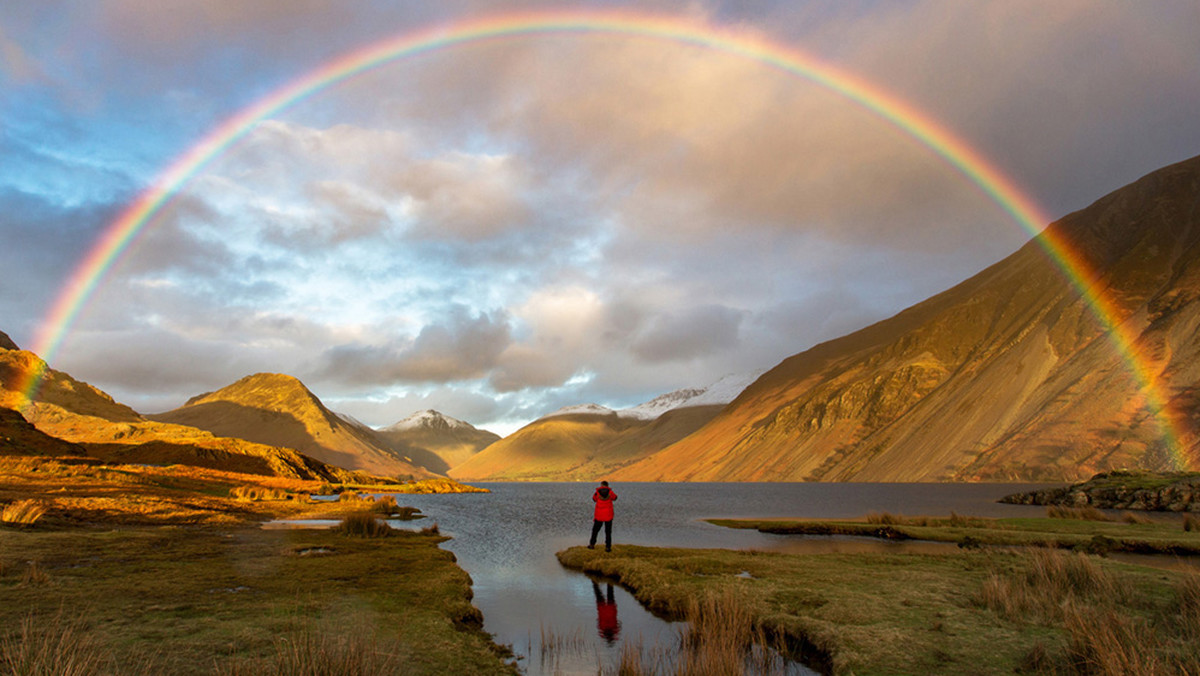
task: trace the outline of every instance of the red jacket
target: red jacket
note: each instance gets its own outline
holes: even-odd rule
[[[594,515],[594,519],[598,521],[612,521],[614,514],[613,503],[617,498],[617,494],[610,488],[604,487],[600,487],[596,489],[592,499],[596,503]]]

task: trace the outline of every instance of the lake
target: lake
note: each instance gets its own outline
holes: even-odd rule
[[[484,628],[500,643],[511,646],[526,674],[596,674],[600,668],[615,672],[625,641],[640,641],[647,646],[673,646],[682,626],[651,616],[628,592],[561,567],[553,554],[568,547],[587,544],[592,520],[592,483],[479,483],[492,493],[396,496],[399,504],[417,506],[428,518],[415,522],[393,522],[399,528],[424,527],[436,522],[442,533],[454,538],[441,546],[453,552],[474,581],[474,602],[485,617]],[[749,549],[803,553],[830,551],[953,551],[953,546],[933,543],[897,543],[861,538],[828,538],[774,535],[716,527],[699,520],[705,518],[852,518],[876,511],[913,516],[946,516],[952,511],[965,516],[1041,516],[1045,508],[996,503],[1001,496],[1035,487],[1022,484],[645,483],[613,483],[619,498],[615,505],[614,543],[672,547]]]

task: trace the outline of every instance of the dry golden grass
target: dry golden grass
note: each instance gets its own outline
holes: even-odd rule
[[[290,499],[291,495],[285,490],[274,488],[270,488],[259,486],[236,486],[230,490],[230,496],[238,500],[253,501],[277,501]]]
[[[69,620],[61,609],[54,617],[46,618],[30,615],[21,620],[19,628],[0,641],[0,673],[27,675],[89,676],[105,673],[112,673],[115,666],[113,656],[96,643],[92,635],[76,621]],[[131,668],[121,673],[140,673]]]
[[[1198,518],[1194,515],[1189,513],[1184,515],[1183,520],[1183,530],[1186,532],[1192,532],[1200,530],[1200,518]]]
[[[38,561],[34,560],[29,563],[24,572],[20,586],[25,587],[36,587],[51,585],[51,579],[48,573],[43,569]]]
[[[18,525],[32,525],[36,523],[45,515],[46,509],[45,504],[37,500],[27,499],[14,502],[6,506],[0,514],[0,522]]]
[[[350,514],[343,518],[335,530],[347,536],[371,538],[387,537],[393,534],[394,530],[386,523],[378,519],[374,513],[370,511]]]
[[[1097,508],[1089,506],[1079,507],[1070,507],[1058,505],[1052,505],[1047,507],[1047,516],[1050,518],[1085,520],[1089,521],[1110,522],[1115,520],[1111,517]]]

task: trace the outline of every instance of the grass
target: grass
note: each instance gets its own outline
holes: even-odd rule
[[[35,650],[36,643],[67,629],[82,642],[79,649],[122,664],[156,654],[148,674],[268,673],[281,661],[322,663],[337,659],[374,664],[392,654],[405,657],[396,673],[512,673],[499,649],[481,629],[481,615],[470,603],[470,579],[438,545],[444,538],[398,531],[385,538],[348,537],[331,530],[200,529],[166,526],[87,530],[0,532],[0,548],[7,563],[0,585],[0,638],[8,655]],[[53,620],[59,608],[67,608],[82,621],[77,629]],[[34,568],[50,578],[49,584],[25,584],[22,579]],[[347,627],[363,627],[351,633],[366,643],[341,645]],[[20,630],[28,617],[40,618],[32,629]],[[319,673],[289,670],[282,673]]]
[[[4,523],[23,526],[36,524],[46,512],[45,504],[37,500],[26,499],[14,502],[4,507],[0,514],[0,523]]]
[[[386,523],[379,520],[373,512],[363,512],[349,515],[343,518],[335,530],[344,535],[353,537],[374,538],[388,537],[397,532]]]
[[[611,555],[576,547],[558,553],[564,566],[613,579],[627,586],[641,602],[660,613],[683,617],[695,599],[729,596],[737,600],[738,611],[719,610],[714,616],[734,626],[737,613],[748,616],[755,631],[781,641],[812,666],[827,672],[865,674],[957,673],[1000,674],[1020,669],[1064,673],[1200,673],[1196,627],[1200,627],[1200,583],[1195,574],[1142,568],[1079,553],[1043,549],[977,550],[938,555],[861,554],[795,555],[772,553],[617,546]],[[1105,665],[1129,666],[1133,671],[1104,671]],[[1120,661],[1138,652],[1141,662]]]
[[[712,524],[729,527],[756,529],[765,533],[788,534],[868,536],[889,539],[910,539],[957,543],[963,546],[989,545],[1000,546],[1031,546],[1086,550],[1094,553],[1121,552],[1151,554],[1200,555],[1200,527],[1188,528],[1190,515],[1154,521],[1136,514],[1131,518],[1097,520],[1079,517],[1089,512],[1077,511],[1066,517],[1055,509],[1053,518],[985,518],[954,515],[947,517],[909,517],[887,514],[871,514],[861,520],[745,520],[709,519]]]
[[[0,529],[0,673],[260,674],[373,673],[437,674],[448,673],[512,674],[511,655],[484,634],[480,612],[471,603],[470,578],[438,544],[446,539],[435,532],[393,531],[379,517],[416,512],[386,499],[323,503],[301,497],[322,490],[319,483],[184,467],[131,467],[0,456],[0,503],[13,510],[22,501],[35,501],[45,509],[41,517],[19,528]],[[322,517],[329,513],[368,525],[362,530],[263,530],[258,524],[278,517]],[[387,533],[387,537],[349,537],[354,534]]]

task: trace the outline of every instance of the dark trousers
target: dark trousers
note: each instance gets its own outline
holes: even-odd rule
[[[604,521],[594,520],[590,539],[589,546],[594,546],[596,542],[599,531],[603,524],[605,532],[605,543],[606,549],[611,549],[612,541],[612,520]]]

